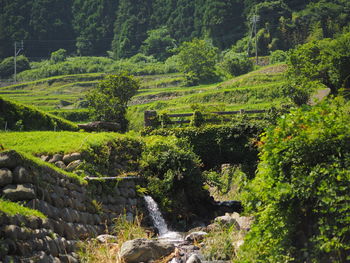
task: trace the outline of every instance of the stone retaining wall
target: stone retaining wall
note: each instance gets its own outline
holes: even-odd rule
[[[137,178],[130,178],[111,182],[91,181],[86,185],[57,171],[46,166],[40,166],[13,151],[0,153],[0,196],[6,199],[23,202],[26,206],[41,211],[48,219],[30,218],[19,215],[9,216],[0,212],[0,262],[11,262],[11,258],[15,262],[78,262],[77,255],[75,253],[77,241],[111,231],[113,219],[122,214],[126,214],[127,218],[132,219],[137,211],[142,213],[144,209],[143,200],[136,195],[135,187],[139,182]]]

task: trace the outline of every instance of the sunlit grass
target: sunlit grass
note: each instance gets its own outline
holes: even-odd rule
[[[46,218],[46,216],[39,211],[25,207],[21,204],[14,202],[8,201],[1,198],[0,199],[0,211],[11,216],[18,215],[22,215],[28,217],[33,217],[33,216],[42,218]]]

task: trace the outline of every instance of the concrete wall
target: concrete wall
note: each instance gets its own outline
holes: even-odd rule
[[[86,184],[81,183],[77,180],[46,166],[40,166],[13,151],[0,153],[0,196],[6,199],[23,202],[26,206],[40,211],[48,217],[43,220],[36,217],[25,217],[21,215],[10,216],[0,212],[0,261],[7,262],[13,261],[18,262],[77,262],[76,245],[78,241],[112,231],[113,219],[122,214],[126,214],[127,218],[132,219],[136,212],[144,212],[144,206],[143,199],[137,196],[135,189],[136,184],[141,182],[136,178],[108,181],[90,181]]]

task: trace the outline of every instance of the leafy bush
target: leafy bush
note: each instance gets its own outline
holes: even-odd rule
[[[254,141],[263,130],[267,123],[250,122],[221,125],[208,125],[201,127],[192,127],[165,129],[154,130],[150,133],[153,135],[161,135],[165,136],[174,135],[179,138],[182,138],[187,140],[193,148],[193,151],[200,157],[204,164],[206,169],[213,168],[224,163],[243,164],[243,170],[252,176],[253,176],[257,160],[257,150],[254,145]]]
[[[350,179],[350,116],[349,112],[350,104],[338,98],[331,101],[324,102],[312,108],[304,107],[293,111],[285,118],[280,119],[277,126],[269,128],[260,143],[261,147],[260,162],[257,175],[247,189],[245,207],[251,211],[256,211],[256,222],[246,239],[243,249],[240,254],[241,262],[297,262],[348,262],[350,258],[350,209],[349,205]]]
[[[158,60],[163,61],[170,56],[171,52],[171,49],[175,48],[175,39],[172,38],[167,28],[165,27],[159,27],[161,28],[154,29],[147,32],[148,36],[148,37],[143,43],[143,44],[140,49],[143,52],[148,55],[151,55],[157,58]]]
[[[272,52],[271,53],[269,57],[269,60],[270,64],[274,64],[279,63],[286,62],[287,58],[287,52],[280,50],[276,50]]]
[[[14,72],[14,57],[7,57],[9,58],[5,58],[0,64],[0,78],[4,78],[3,79],[11,77]],[[22,55],[17,57],[16,66],[17,73],[30,69],[30,67],[29,60],[24,56]]]
[[[110,58],[102,57],[69,57],[64,61],[58,62],[54,64],[49,60],[45,60],[40,62],[35,62],[31,63],[33,69],[22,72],[18,75],[18,80],[33,80],[55,76],[77,74],[90,73],[105,72],[103,73],[127,72],[131,74],[139,75],[162,74],[176,72],[178,71],[176,63],[168,63],[158,62],[151,56],[146,56],[142,54],[138,54],[129,59],[124,59],[116,61]]]
[[[181,46],[178,49],[178,53],[177,55],[181,71],[184,73],[187,79],[187,85],[197,85],[200,83],[212,81],[216,79],[215,66],[217,59],[217,49],[210,43],[204,40],[194,38],[191,42],[183,42]]]
[[[64,49],[60,49],[56,51],[51,53],[51,57],[50,60],[54,63],[62,62],[66,60],[67,56],[67,51]]]
[[[116,122],[120,124],[120,131],[127,131],[128,122],[125,117],[127,105],[131,97],[135,95],[140,86],[139,81],[132,76],[123,73],[118,75],[109,75],[105,76],[103,80],[100,81],[96,89],[90,90],[87,96],[87,98],[92,116],[95,120],[103,121]]]
[[[200,160],[193,152],[190,145],[183,140],[171,136],[167,137],[154,136],[146,138],[146,145],[142,155],[141,165],[143,170],[142,175],[147,179],[149,192],[159,204],[162,210],[168,214],[173,214],[170,218],[172,222],[181,223],[185,226],[190,215],[204,213],[207,209],[200,205],[202,201],[208,197],[207,192],[202,189],[204,181],[200,171]]]
[[[308,43],[301,46],[290,52],[288,58],[288,75],[293,85],[303,85],[312,82],[317,82],[331,89],[332,94],[337,94],[339,89],[341,89],[350,75],[350,33],[347,33],[334,40],[329,39],[325,39]]]
[[[213,260],[213,261],[220,260],[229,260],[235,257],[235,250],[234,243],[238,241],[239,237],[238,232],[234,224],[230,227],[220,224],[214,231],[210,232],[208,236],[204,240],[204,244],[203,253],[206,259]]]
[[[246,56],[242,54],[236,53],[232,51],[228,51],[224,56],[222,61],[220,65],[226,73],[227,73],[232,76],[238,76],[249,72],[253,70],[253,62]]]

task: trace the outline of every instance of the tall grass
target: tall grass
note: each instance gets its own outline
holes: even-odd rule
[[[88,263],[123,263],[119,256],[119,252],[123,243],[129,240],[140,238],[148,238],[149,236],[145,229],[141,225],[142,219],[142,215],[136,215],[132,221],[128,220],[125,214],[115,219],[115,224],[114,231],[110,234],[114,234],[116,237],[116,242],[112,243],[104,242],[106,243],[101,243],[95,240],[90,240],[81,244],[79,254],[81,262]]]

